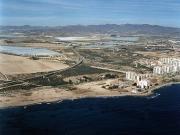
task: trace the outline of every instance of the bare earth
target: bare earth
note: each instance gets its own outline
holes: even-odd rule
[[[9,107],[19,106],[23,106],[35,104],[47,103],[50,104],[49,102],[60,102],[64,100],[70,100],[82,98],[93,97],[104,97],[102,98],[108,97],[131,96],[146,96],[152,93],[140,94],[134,94],[130,92],[120,92],[112,90],[108,90],[103,88],[101,88],[101,85],[106,82],[104,81],[98,81],[96,82],[90,82],[79,85],[76,88],[78,89],[73,90],[62,89],[58,88],[46,87],[37,88],[30,91],[16,92],[9,94],[0,94],[0,108]],[[169,83],[167,84],[163,84],[155,87],[150,90],[153,91],[161,87],[167,86],[176,83]],[[178,85],[180,82],[177,82]]]
[[[101,89],[102,83],[105,83],[105,81],[98,81],[96,82],[90,82],[79,85],[76,86],[77,89],[73,90],[62,89],[58,88],[46,87],[37,88],[30,91],[19,92],[8,94],[1,94],[0,97],[0,108],[4,107],[19,106],[23,106],[33,104],[38,104],[44,102],[61,101],[67,99],[73,100],[74,99],[90,97],[106,97],[119,96],[130,95],[130,93],[121,93],[117,91],[112,91],[102,88]]]
[[[32,60],[28,58],[19,56],[10,55],[4,54],[0,54],[0,72],[4,74],[17,74],[28,73],[43,72],[47,71],[63,69],[67,67],[69,66],[60,62],[52,62],[44,60]]]

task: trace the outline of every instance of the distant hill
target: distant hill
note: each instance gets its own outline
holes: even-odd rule
[[[90,34],[110,34],[129,35],[148,35],[167,36],[180,36],[180,28],[171,27],[167,27],[155,25],[143,24],[124,24],[120,25],[114,24],[106,24],[104,25],[86,25],[88,26],[83,25],[79,25],[63,26],[50,27],[48,26],[31,26],[27,25],[23,26],[0,26],[1,32],[8,33],[18,32],[19,33],[34,34],[36,35],[44,33],[45,34],[66,36]]]

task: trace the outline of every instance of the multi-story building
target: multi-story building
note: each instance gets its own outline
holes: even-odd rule
[[[161,64],[174,65],[180,67],[180,59],[175,58],[171,58],[167,57],[169,58],[160,58],[160,60],[159,61],[163,63]]]
[[[150,82],[147,80],[140,80],[142,81],[137,81],[137,87],[142,88],[140,89],[148,88],[150,86]]]
[[[153,69],[153,73],[156,74],[162,74],[162,67],[160,66],[155,66]]]
[[[156,74],[163,74],[174,73],[180,71],[180,59],[174,58],[160,58],[160,60],[159,60],[161,64],[159,66],[155,66],[153,69],[153,73]]]
[[[126,72],[126,79],[128,80],[132,80],[132,81],[136,79],[137,74],[134,72]]]
[[[133,72],[126,72],[126,78],[127,80],[136,81],[140,81],[140,80],[148,78],[152,76],[152,74],[140,74]]]

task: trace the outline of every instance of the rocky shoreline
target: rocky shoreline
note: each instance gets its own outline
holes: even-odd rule
[[[5,96],[4,95],[0,95],[0,109],[12,107],[24,106],[25,107],[30,105],[46,103],[46,104],[62,102],[64,100],[73,100],[83,98],[104,98],[113,97],[132,96],[148,96],[152,94],[153,94],[154,91],[163,87],[168,86],[175,84],[180,84],[180,82],[169,82],[171,83],[161,84],[149,89],[147,93],[140,93],[134,94],[130,92],[123,93],[119,93],[115,92],[114,91],[110,92],[103,91],[98,93],[98,91],[89,92],[85,93],[76,93],[76,94],[71,91],[63,90],[65,89],[53,88],[46,87],[39,89],[35,89],[30,92],[22,93],[14,93],[13,95],[9,95]]]

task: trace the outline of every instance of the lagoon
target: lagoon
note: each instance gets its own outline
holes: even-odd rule
[[[52,56],[61,55],[60,53],[46,49],[47,48],[38,48],[24,47],[8,46],[0,46],[0,51],[1,53],[5,53],[17,55],[28,56]]]

